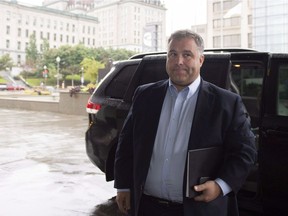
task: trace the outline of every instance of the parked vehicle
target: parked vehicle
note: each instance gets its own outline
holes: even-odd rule
[[[258,160],[237,196],[240,211],[245,212],[249,215],[288,215],[287,199],[288,195],[288,90],[288,54],[279,54],[249,50],[206,50],[204,63],[201,69],[201,75],[205,80],[241,95],[244,104],[251,119],[252,130],[255,134],[258,151]],[[105,173],[107,181],[113,180],[114,157],[119,133],[130,108],[134,91],[140,85],[168,78],[165,68],[166,57],[165,53],[137,55],[128,60],[117,63],[99,85],[91,97],[87,105],[87,110],[89,117],[89,127],[86,133],[86,146],[87,154],[91,161]]]
[[[6,90],[12,91],[13,90],[25,90],[25,87],[20,85],[14,84],[7,84]]]
[[[0,90],[3,91],[7,89],[7,85],[4,83],[0,83]]]

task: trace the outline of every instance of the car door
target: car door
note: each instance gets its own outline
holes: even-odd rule
[[[265,75],[263,92],[262,96],[259,135],[259,168],[260,190],[264,213],[268,215],[288,215],[288,209],[287,205],[288,195],[288,54],[272,54],[270,62],[270,68]]]

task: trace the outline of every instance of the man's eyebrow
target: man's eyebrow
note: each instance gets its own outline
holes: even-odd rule
[[[169,53],[172,52],[176,52],[176,50],[172,49],[168,51]]]

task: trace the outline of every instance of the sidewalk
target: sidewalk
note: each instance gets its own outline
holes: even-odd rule
[[[104,174],[90,162],[86,154],[85,145],[85,133],[88,123],[87,116],[78,116],[47,112],[40,112],[12,109],[14,110],[0,108],[0,117],[1,121],[0,130],[0,200],[1,206],[0,211],[0,215],[7,216],[14,216],[18,215],[25,216],[85,216],[92,215],[96,216],[95,206],[105,202],[116,194],[115,190],[113,187],[113,182],[106,182]]]

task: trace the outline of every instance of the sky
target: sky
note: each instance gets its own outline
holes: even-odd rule
[[[162,1],[167,9],[166,14],[166,32],[168,36],[171,32],[172,32],[178,29],[189,28],[193,25],[206,23],[206,0],[162,0]],[[18,0],[19,3],[26,3],[30,5],[42,5],[42,0]]]

